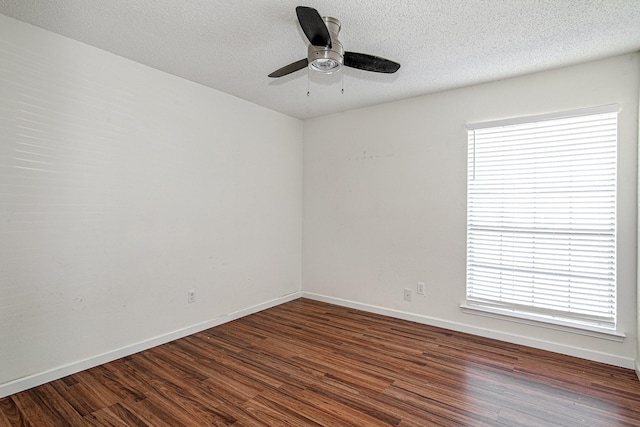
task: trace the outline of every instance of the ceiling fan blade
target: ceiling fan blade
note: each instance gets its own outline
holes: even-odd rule
[[[351,52],[345,52],[344,57],[343,65],[349,67],[373,72],[384,73],[395,73],[400,68],[400,64],[390,60],[375,56],[366,54]]]
[[[331,47],[331,38],[328,30],[322,18],[316,9],[303,6],[296,7],[296,12],[301,28],[312,45],[317,46]]]
[[[275,71],[267,76],[273,78],[282,77],[302,69],[308,66],[308,62],[307,57],[303,59],[295,62],[285,66]]]

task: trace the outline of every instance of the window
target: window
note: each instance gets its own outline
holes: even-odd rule
[[[617,105],[555,115],[468,126],[467,253],[467,306],[519,317],[581,327],[615,329],[616,319],[616,189]]]

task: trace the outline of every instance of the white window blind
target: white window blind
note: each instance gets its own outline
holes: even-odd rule
[[[570,322],[614,329],[616,320],[616,212],[617,112],[605,107],[609,111],[592,113],[576,112],[561,117],[525,120],[510,124],[470,126],[468,132],[467,273],[467,305],[484,307],[537,316],[552,321]]]

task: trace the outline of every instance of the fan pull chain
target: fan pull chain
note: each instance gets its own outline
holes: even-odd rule
[[[339,100],[341,112],[344,112],[345,110],[345,106],[344,87],[344,70],[341,70],[341,93],[340,102]]]
[[[308,67],[307,70],[307,95],[304,103],[305,105],[305,113],[308,114],[310,113],[310,73]]]

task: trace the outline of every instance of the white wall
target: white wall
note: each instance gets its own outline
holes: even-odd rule
[[[640,55],[628,55],[577,66],[376,106],[304,121],[303,292],[308,296],[424,322],[630,367],[637,352],[636,291],[636,236],[638,92]],[[466,213],[466,124],[618,103],[621,108],[619,117],[618,258],[618,328],[628,336],[622,343],[463,313],[459,308],[465,299]],[[417,281],[427,283],[426,296],[415,295]],[[413,302],[403,301],[403,288],[413,288]]]
[[[46,373],[62,374],[109,358],[156,343],[177,331],[186,331],[289,295],[299,295],[301,283],[302,122],[0,15],[0,389],[7,394],[23,386],[7,386]],[[197,303],[187,304],[188,289],[196,289]]]

